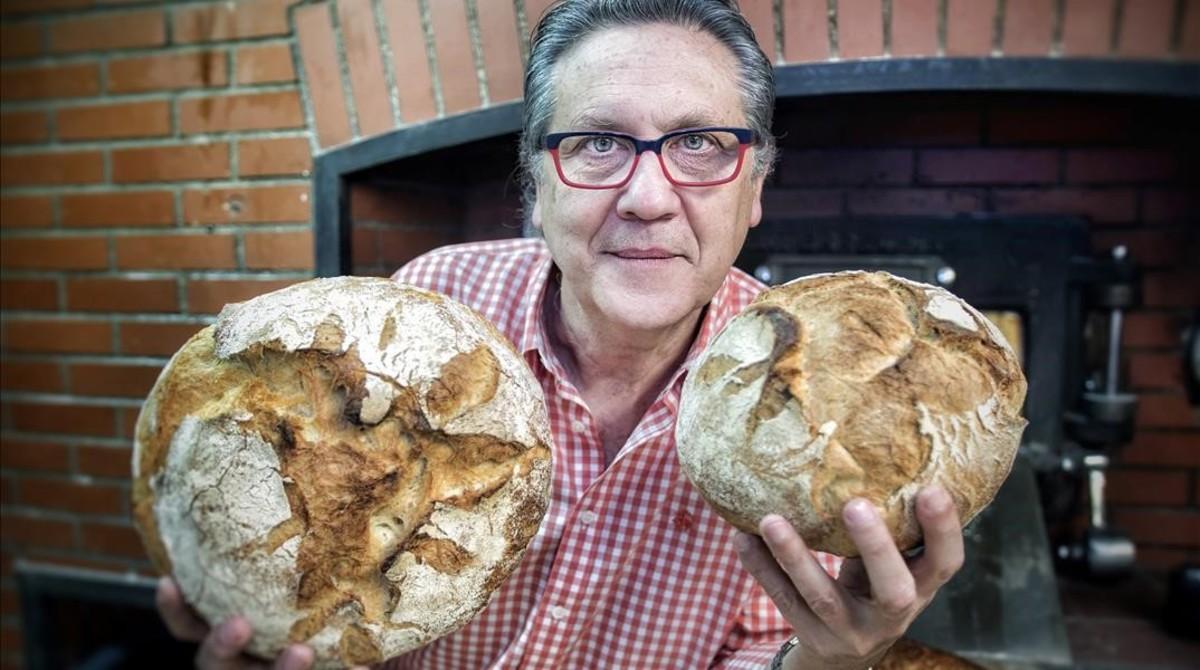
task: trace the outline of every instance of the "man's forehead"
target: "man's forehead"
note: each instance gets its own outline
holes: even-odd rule
[[[566,116],[564,129],[577,130],[600,130],[636,134],[644,128],[649,127],[661,132],[669,132],[678,129],[726,125],[742,125],[733,119],[741,118],[740,109],[731,117],[729,112],[718,112],[717,110],[703,107],[687,110],[662,109],[652,113],[648,119],[644,120],[617,109],[609,109],[591,107],[581,109]]]

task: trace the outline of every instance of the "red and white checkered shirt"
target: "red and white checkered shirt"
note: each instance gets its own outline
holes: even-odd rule
[[[386,664],[386,668],[468,669],[485,668],[575,669],[580,668],[762,668],[768,663],[792,630],[737,558],[730,542],[735,530],[710,509],[682,473],[676,454],[674,428],[685,371],[716,333],[764,287],[738,269],[731,269],[710,304],[685,362],[647,411],[609,467],[605,467],[604,452],[593,417],[547,340],[542,317],[542,301],[554,264],[542,240],[522,239],[447,246],[418,258],[397,272],[392,278],[451,296],[483,313],[514,343],[543,387],[555,442],[553,495],[546,517],[519,565],[483,611],[460,631]],[[818,554],[825,569],[836,575],[839,558]]]

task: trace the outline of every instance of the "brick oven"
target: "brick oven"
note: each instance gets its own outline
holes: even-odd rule
[[[104,0],[0,2],[0,159],[0,357],[2,667],[57,667],[92,659],[123,659],[120,629],[92,637],[79,622],[132,610],[148,630],[149,566],[127,516],[130,429],[142,399],[169,355],[225,304],[319,274],[388,274],[408,259],[442,244],[524,234],[515,163],[525,36],[549,0],[267,0],[118,3]],[[1057,545],[1081,531],[1081,483],[1056,470],[1069,440],[1063,421],[1101,365],[1088,350],[1102,321],[1078,303],[1087,267],[1124,245],[1135,267],[1140,301],[1123,317],[1120,386],[1139,395],[1132,439],[1113,452],[1106,488],[1111,522],[1133,538],[1138,573],[1156,576],[1200,557],[1200,420],[1184,389],[1182,335],[1200,311],[1200,130],[1200,0],[742,0],[741,5],[777,67],[780,162],[764,193],[764,225],[752,233],[740,265],[772,280],[831,261],[902,269],[937,281],[940,269],[954,270],[950,288],[1017,317],[1036,404],[1020,467],[991,514],[969,533],[974,559],[913,630],[915,635],[996,665],[1104,660],[1081,640],[1117,637],[1090,625],[1061,593]],[[1134,661],[1169,663],[1166,652],[1144,642]],[[1060,319],[1057,331],[1030,317],[1041,309]],[[1063,310],[1046,306],[1060,292]]]

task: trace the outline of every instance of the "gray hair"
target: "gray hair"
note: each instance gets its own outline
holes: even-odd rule
[[[543,153],[543,143],[555,107],[553,72],[556,64],[588,35],[611,27],[666,23],[706,32],[726,46],[737,60],[744,112],[750,127],[760,137],[752,170],[757,175],[768,175],[774,163],[775,143],[771,131],[775,94],[773,72],[770,62],[758,45],[752,29],[738,9],[736,0],[564,0],[555,4],[543,15],[531,37],[529,59],[524,82],[524,119],[519,148],[525,206],[531,208],[535,197],[534,187]]]

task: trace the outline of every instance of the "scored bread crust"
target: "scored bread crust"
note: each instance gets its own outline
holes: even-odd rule
[[[465,625],[514,569],[545,514],[550,494],[552,437],[541,387],[512,345],[479,314],[449,298],[384,279],[343,277],[308,281],[223,309],[216,322],[191,338],[164,368],[138,419],[134,445],[133,517],[157,569],[175,576],[187,601],[212,624],[241,613],[255,626],[248,651],[271,658],[293,641],[313,645],[320,668],[374,663],[415,648]]]
[[[676,431],[680,462],[689,479],[720,514],[741,530],[758,534],[758,521],[771,512],[789,519],[810,548],[849,557],[858,553],[841,520],[842,506],[856,496],[873,502],[902,550],[915,546],[922,535],[913,511],[918,489],[937,482],[947,489],[964,524],[990,502],[1011,468],[1026,421],[1020,414],[1027,386],[1018,361],[1002,334],[986,317],[945,290],[879,272],[845,272],[805,277],[765,291],[721,331],[697,360],[684,385]]]

